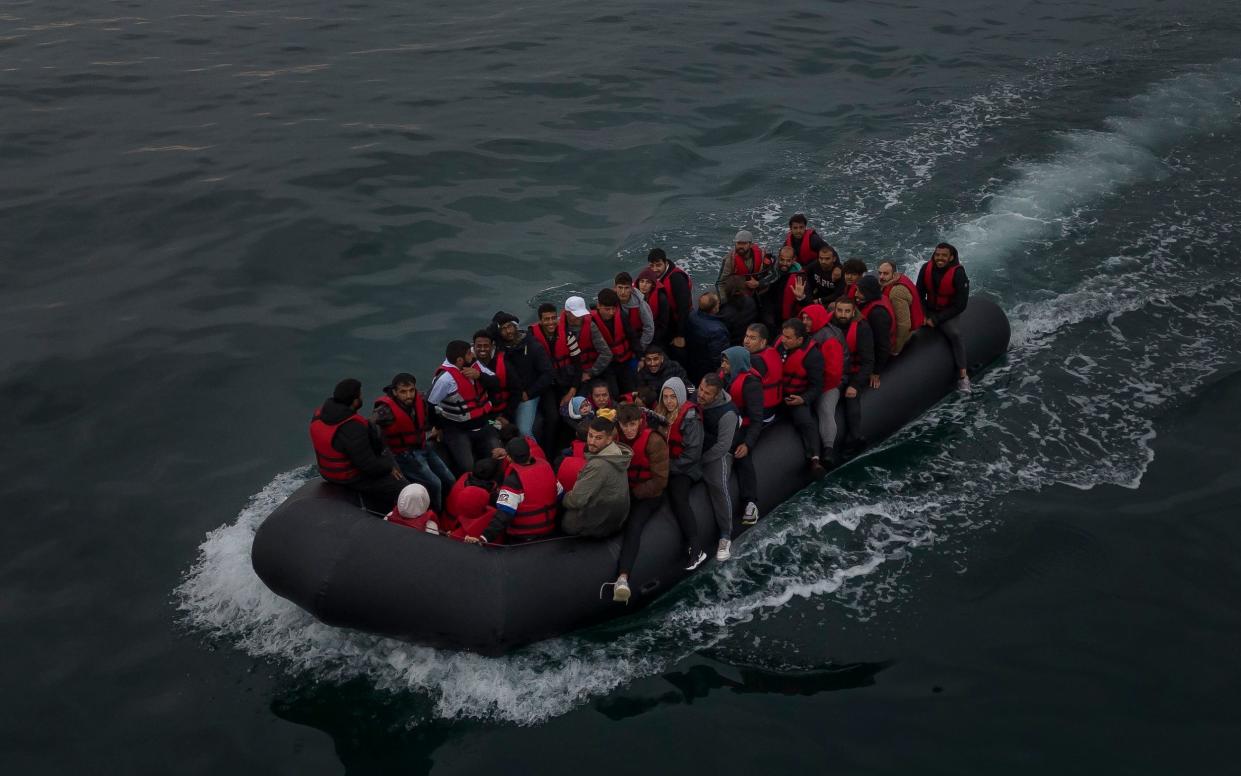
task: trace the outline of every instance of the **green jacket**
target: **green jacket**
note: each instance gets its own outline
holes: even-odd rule
[[[563,497],[562,505],[565,511],[562,526],[566,534],[592,537],[606,537],[618,532],[623,526],[629,511],[629,486],[627,472],[632,453],[629,449],[613,442],[597,454],[586,453],[586,463],[580,472],[572,490]]]

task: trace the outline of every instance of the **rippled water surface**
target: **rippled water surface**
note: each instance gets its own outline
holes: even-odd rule
[[[27,2],[0,0],[0,388],[7,406],[0,564],[0,772],[666,772],[1219,773],[1234,770],[1241,542],[1232,458],[1241,447],[1241,235],[1241,64],[1236,3],[1078,2],[565,3]],[[735,555],[633,618],[493,659],[435,651],[326,627],[265,589],[248,565],[254,528],[309,475],[305,418],[339,376],[356,375],[374,392],[397,370],[427,376],[446,340],[470,333],[500,308],[528,317],[537,303],[595,289],[659,244],[706,281],[738,227],[775,242],[800,210],[846,255],[916,264],[940,238],[957,243],[978,292],[1000,300],[1014,323],[1012,350],[969,397],[953,397],[870,455],[787,503],[742,540]]]

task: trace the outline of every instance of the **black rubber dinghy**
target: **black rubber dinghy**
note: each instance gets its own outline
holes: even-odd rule
[[[621,539],[597,540],[562,537],[514,547],[478,547],[388,523],[365,512],[350,491],[321,481],[309,482],[273,511],[257,532],[252,549],[252,567],[269,588],[329,625],[360,630],[423,645],[497,655],[534,642],[638,611],[691,573],[709,573],[709,562],[694,572],[684,572],[684,547],[675,521],[666,505],[646,526],[639,556],[630,577],[633,594],[628,606],[614,603],[609,593],[600,598],[600,585],[615,578]],[[886,370],[881,389],[862,393],[863,434],[873,445],[892,434],[955,390],[955,370],[947,340],[934,331],[922,330]],[[779,420],[765,430],[754,454],[763,515],[809,484],[799,440],[791,424]],[[961,329],[972,374],[1004,355],[1010,338],[1009,320],[994,302],[974,297],[961,317]],[[714,548],[717,536],[706,492],[700,484],[692,493],[701,547]],[[744,529],[734,526],[734,539]]]

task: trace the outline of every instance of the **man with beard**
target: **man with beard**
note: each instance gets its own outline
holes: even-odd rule
[[[553,378],[549,352],[519,327],[519,320],[516,315],[501,311],[492,316],[492,328],[509,371],[514,373],[519,392],[510,398],[510,405],[515,405],[513,411],[513,421],[523,436],[541,436],[535,433],[537,412],[544,394],[551,393]]]
[[[386,448],[378,428],[356,412],[362,405],[360,381],[350,378],[338,382],[333,393],[314,414],[309,430],[319,473],[325,480],[352,489],[360,495],[369,508],[384,515],[392,509],[407,481]]]
[[[437,370],[426,401],[435,409],[435,423],[441,430],[444,443],[455,471],[463,474],[472,470],[475,458],[488,457],[498,445],[498,438],[488,420],[492,412],[487,393],[480,380],[485,368],[479,365],[470,343],[454,339],[446,348],[444,361]]]
[[[431,420],[425,400],[416,387],[416,379],[412,374],[402,372],[393,377],[391,383],[383,389],[383,394],[373,403],[372,422],[383,431],[385,443],[405,477],[412,482],[420,484],[426,488],[432,509],[438,512],[443,511],[443,497],[455,482],[452,473],[434,449],[427,444],[429,438],[439,432],[431,426]]]
[[[874,345],[872,331],[866,320],[861,316],[854,300],[843,296],[835,305],[834,324],[844,335],[847,352],[845,356],[846,370],[844,401],[847,430],[845,441],[845,453],[853,453],[865,446],[866,440],[861,434],[861,416],[860,393],[869,383],[874,364]]]
[[[918,273],[917,287],[925,316],[924,325],[942,334],[951,346],[958,375],[957,390],[967,393],[971,387],[967,371],[966,355],[960,332],[958,317],[967,307],[969,292],[969,281],[960,263],[957,249],[949,243],[941,243],[936,246],[931,258]]]

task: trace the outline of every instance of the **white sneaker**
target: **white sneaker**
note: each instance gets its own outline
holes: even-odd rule
[[[425,524],[425,532],[435,535],[439,535],[439,530],[437,522],[432,520],[428,520]]]
[[[741,521],[742,525],[747,525],[747,526],[756,524],[759,518],[759,511],[757,505],[752,502],[746,503],[746,506]]]
[[[631,593],[630,587],[625,579],[619,579],[614,583],[613,602],[626,603],[629,601]]]
[[[693,553],[688,556],[688,562],[684,570],[690,571],[694,570],[700,566],[707,558],[707,553],[704,551],[698,551],[695,556]]]
[[[964,393],[971,393],[971,382],[967,375],[967,377],[958,378],[956,385],[957,391]]]
[[[731,540],[727,539],[720,539],[715,558],[718,561],[728,561],[731,557],[730,549],[731,545]]]

